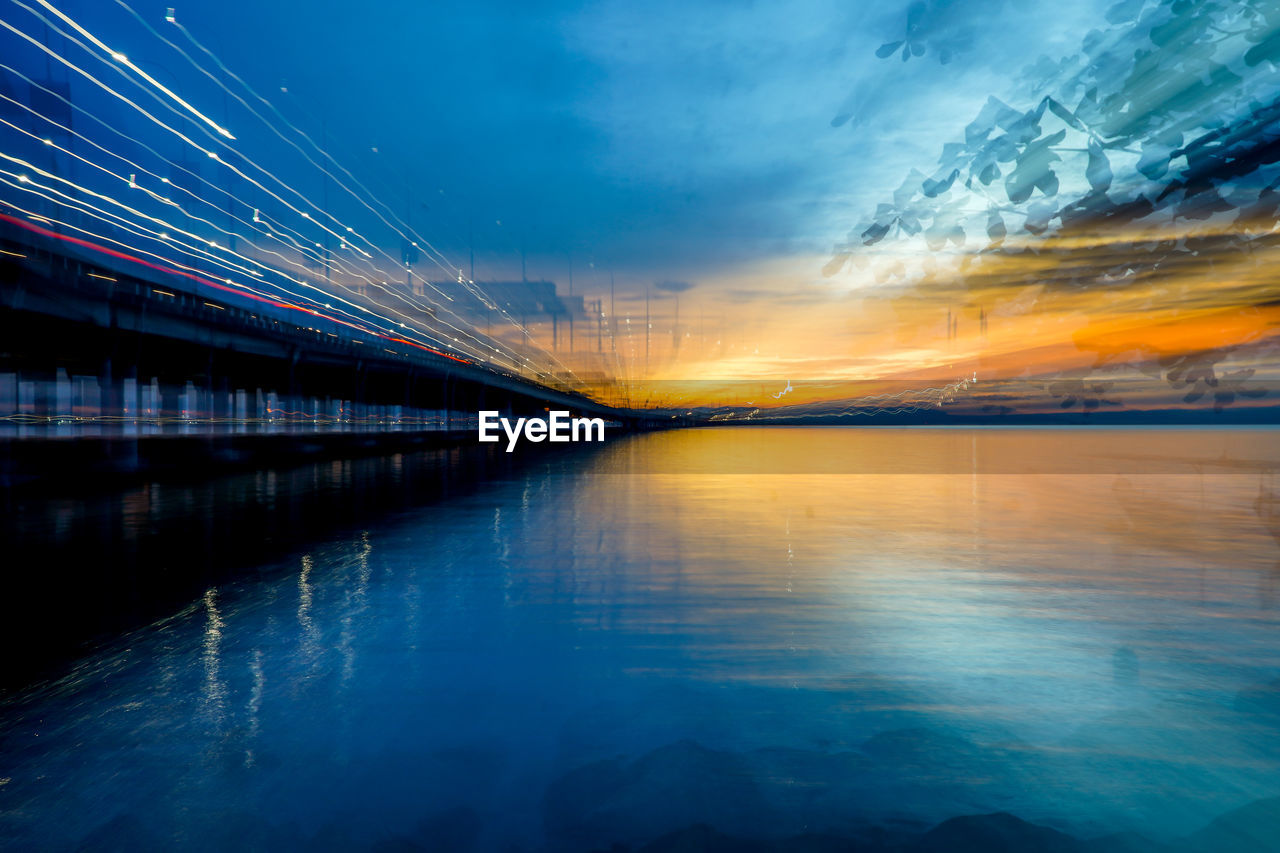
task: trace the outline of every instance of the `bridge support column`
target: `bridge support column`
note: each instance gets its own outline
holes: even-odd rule
[[[223,373],[211,382],[213,388],[211,410],[211,416],[217,419],[225,419],[233,417],[233,401],[229,378]]]
[[[72,412],[72,382],[65,368],[56,368],[52,390],[52,404],[50,414],[57,416],[69,416]]]
[[[11,373],[0,373],[0,417],[13,415],[19,413],[19,375],[16,371]]]
[[[119,381],[114,374],[112,358],[108,356],[102,360],[98,373],[98,378],[100,406],[100,415],[107,417],[114,417],[120,415],[123,407],[122,402],[122,393],[119,385]]]
[[[455,384],[452,380],[450,375],[446,374],[444,378],[444,406],[445,410],[444,421],[445,431],[451,431],[452,427],[455,389]]]
[[[181,390],[176,386],[170,383],[161,383],[159,387],[159,416],[167,421],[178,420],[182,415]]]

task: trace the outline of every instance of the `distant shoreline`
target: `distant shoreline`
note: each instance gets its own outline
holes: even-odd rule
[[[1225,409],[1220,412],[1197,410],[1103,411],[1090,412],[979,414],[956,414],[944,412],[918,412],[903,414],[823,415],[795,417],[758,416],[748,419],[709,421],[706,426],[734,426],[757,425],[780,426],[950,426],[966,427],[987,426],[1141,426],[1148,427],[1171,426],[1280,426],[1280,406],[1250,409]]]

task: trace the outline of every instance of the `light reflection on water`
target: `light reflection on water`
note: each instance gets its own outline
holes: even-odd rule
[[[0,840],[26,850],[107,837],[206,850],[261,845],[356,847],[391,838],[453,838],[460,849],[580,849],[643,841],[701,819],[727,832],[778,836],[817,830],[853,833],[869,823],[925,827],[953,815],[1006,811],[1086,837],[1128,829],[1162,839],[1188,834],[1229,809],[1280,793],[1279,507],[1280,444],[1271,431],[876,431],[748,428],[635,436],[592,456],[553,460],[454,501],[429,505],[350,536],[316,543],[277,573],[212,588],[185,610],[106,647],[60,683],[16,697],[2,708]],[[816,473],[817,459],[845,472],[860,458],[867,473]]]

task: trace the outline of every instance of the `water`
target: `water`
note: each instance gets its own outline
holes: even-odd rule
[[[596,452],[557,455],[499,472],[480,486],[321,533],[247,574],[213,583],[160,620],[99,645],[60,680],[11,693],[0,708],[0,845],[12,849],[366,849],[585,850],[640,844],[700,822],[739,838],[786,838],[816,831],[851,838],[907,838],[951,817],[1005,811],[1084,839],[1125,831],[1176,842],[1232,809],[1280,794],[1280,486],[1280,444],[1271,430],[969,431],[736,428],[631,436]]]

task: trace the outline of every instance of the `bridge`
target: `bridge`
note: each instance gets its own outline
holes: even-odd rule
[[[607,405],[567,386],[558,376],[526,377],[400,336],[337,322],[320,312],[280,300],[248,299],[210,276],[172,268],[64,233],[38,221],[0,214],[0,437],[11,440],[68,436],[109,439],[161,436],[197,438],[214,460],[280,458],[299,447],[291,438],[307,435],[306,449],[345,450],[381,435],[377,444],[474,439],[477,411],[494,409],[509,417],[536,415],[551,409],[605,419],[614,430],[671,426],[671,413]],[[132,442],[121,461],[118,443],[79,443],[75,453],[108,457],[112,467],[146,468]],[[9,477],[44,466],[28,440],[22,452],[7,452]],[[45,454],[66,456],[68,446],[61,442]]]

